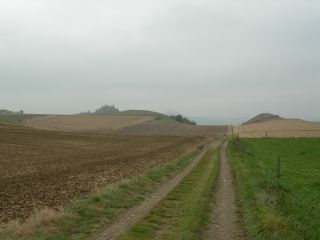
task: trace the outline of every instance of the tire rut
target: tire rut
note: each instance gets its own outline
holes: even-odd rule
[[[242,240],[246,239],[245,231],[241,222],[241,219],[237,212],[236,197],[236,193],[233,181],[231,170],[226,153],[227,141],[222,144],[220,151],[220,170],[218,180],[215,191],[211,209],[212,209],[210,216],[210,223],[207,230],[204,234],[204,239],[209,240],[213,239],[218,240]]]

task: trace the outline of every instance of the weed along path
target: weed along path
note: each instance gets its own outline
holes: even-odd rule
[[[204,234],[204,239],[209,240],[213,239],[218,240],[239,240],[246,239],[244,230],[239,217],[237,213],[236,198],[236,194],[230,167],[226,153],[227,142],[223,143],[220,149],[220,168],[218,180],[214,196],[214,200],[212,204],[212,211],[210,215],[210,223],[207,230]]]
[[[101,232],[91,239],[98,240],[115,240],[127,232],[130,228],[133,225],[140,221],[148,215],[152,209],[174,189],[198,164],[210,148],[217,148],[222,143],[219,141],[215,141],[204,147],[204,148],[196,158],[184,169],[168,182],[160,187],[157,191],[139,205],[129,210],[117,220],[106,228],[101,234]]]

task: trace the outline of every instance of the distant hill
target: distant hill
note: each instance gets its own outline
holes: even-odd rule
[[[148,117],[153,117],[155,121],[156,120],[175,121],[181,123],[189,124],[192,125],[196,125],[197,123],[180,114],[174,115],[168,115],[152,111],[146,110],[129,110],[121,111],[113,105],[103,105],[103,106],[93,112],[89,111],[76,114],[74,115],[98,115],[125,116],[136,116],[143,117],[141,116]]]
[[[265,122],[268,121],[273,120],[277,120],[284,119],[279,116],[280,115],[276,115],[269,113],[264,113],[260,114],[252,118],[246,122],[242,124],[245,125],[255,123]]]
[[[105,105],[94,112],[90,112],[90,111],[79,114],[71,115],[53,115],[42,117],[27,119],[23,123],[25,126],[47,130],[66,131],[75,131],[79,132],[84,131],[89,131],[107,133],[119,129],[130,127],[134,125],[142,125],[148,122],[154,122],[162,124],[171,123],[177,124],[173,126],[183,125],[195,125],[196,123],[180,115],[174,116],[167,116],[163,114],[151,111],[143,110],[133,110],[119,111],[113,106]]]
[[[196,122],[188,119],[188,118],[181,115],[167,115],[160,113],[152,111],[146,110],[125,110],[127,111],[123,111],[119,112],[113,114],[116,115],[135,116],[153,116],[155,121],[156,120],[174,121],[178,122],[192,125],[196,125]]]

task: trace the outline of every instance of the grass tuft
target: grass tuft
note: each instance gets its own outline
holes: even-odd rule
[[[45,209],[38,210],[25,221],[22,224],[20,221],[16,220],[10,222],[1,226],[1,230],[2,236],[0,233],[0,236],[4,238],[5,239],[12,239],[18,237],[22,237],[26,235],[28,235],[32,233],[39,227],[44,227],[50,231],[54,231],[55,229],[53,222],[58,219],[62,216],[64,215],[63,211],[58,211],[48,208],[43,208]]]

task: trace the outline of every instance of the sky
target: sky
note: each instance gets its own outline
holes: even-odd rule
[[[115,104],[120,110],[133,109],[145,109],[162,112],[170,111],[182,113],[188,116],[216,119],[237,119],[251,117],[262,112],[270,112],[286,117],[320,120],[320,1],[314,0],[162,0],[155,1],[141,0],[0,0],[0,108],[36,113],[69,114],[95,109],[104,104]]]

